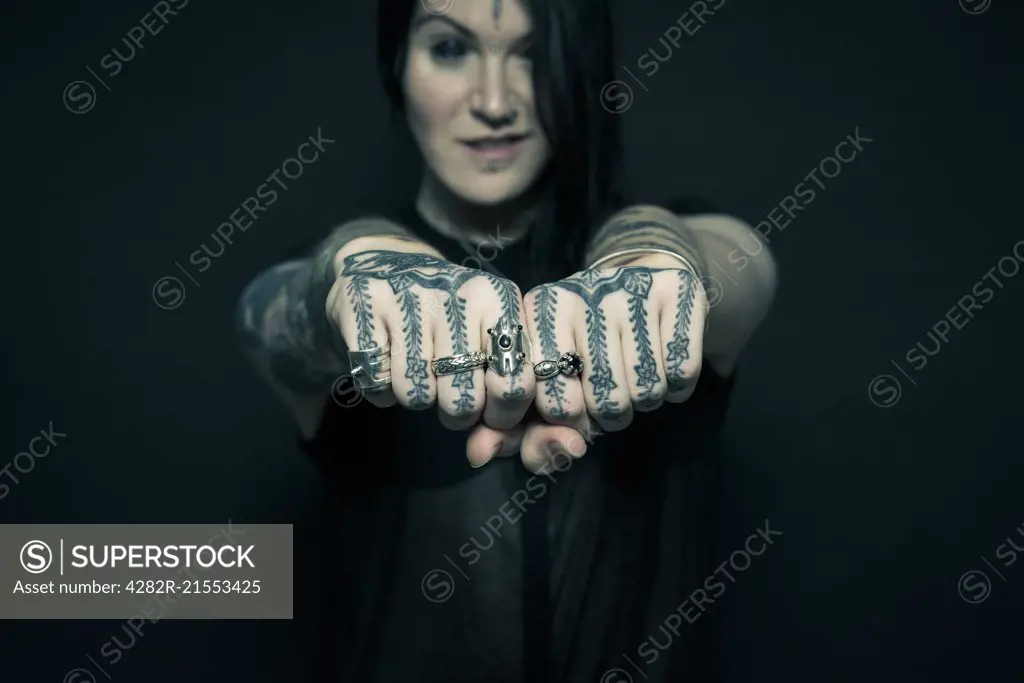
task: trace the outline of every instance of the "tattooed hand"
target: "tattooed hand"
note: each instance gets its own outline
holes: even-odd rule
[[[491,349],[487,332],[503,314],[516,325],[522,320],[521,290],[511,281],[478,270],[462,267],[429,254],[373,249],[340,254],[339,278],[327,299],[329,317],[335,322],[348,349],[364,349],[391,344],[391,387],[364,392],[368,401],[382,408],[396,403],[413,410],[422,410],[437,405],[442,424],[451,429],[468,429],[481,419],[495,429],[511,429],[520,423],[534,395],[535,380],[529,364],[519,374],[504,377],[483,368],[436,378],[430,367],[431,359]]]
[[[582,376],[571,378],[561,375],[538,382],[536,401],[538,411],[548,424],[531,424],[522,438],[521,453],[524,464],[535,471],[544,466],[556,450],[578,457],[586,451],[584,443],[601,431],[622,431],[631,423],[634,411],[654,411],[665,402],[678,403],[687,400],[694,390],[701,369],[702,341],[708,303],[702,286],[688,269],[630,266],[586,270],[559,281],[534,288],[526,296],[524,302],[535,361],[557,358],[567,351],[576,351],[583,360]],[[472,443],[485,443],[490,438],[509,440],[509,435],[494,435],[480,428],[470,436]]]

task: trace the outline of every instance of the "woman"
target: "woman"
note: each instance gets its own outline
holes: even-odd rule
[[[309,257],[273,267],[250,283],[239,303],[239,328],[247,353],[294,414],[307,450],[336,488],[340,599],[325,637],[334,656],[328,679],[351,681],[552,681],[705,680],[713,677],[707,615],[715,595],[698,600],[699,611],[676,609],[702,587],[718,562],[710,547],[716,447],[737,356],[767,312],[774,289],[774,262],[747,225],[691,203],[628,206],[614,194],[620,132],[600,101],[613,70],[609,9],[599,0],[445,0],[380,0],[377,55],[384,88],[404,119],[425,163],[416,205],[354,220],[334,230]],[[720,264],[734,283],[711,314],[702,286],[709,264]],[[365,399],[352,406],[329,397],[350,376]]]

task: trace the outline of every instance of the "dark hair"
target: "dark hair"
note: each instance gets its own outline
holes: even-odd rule
[[[531,259],[546,277],[561,277],[581,267],[584,249],[592,231],[615,206],[616,175],[621,159],[621,133],[617,116],[608,112],[602,105],[602,90],[613,78],[613,32],[608,0],[522,0],[533,22],[533,82],[539,118],[552,149],[551,160],[540,182],[546,183],[537,222],[529,235]],[[405,107],[402,79],[407,53],[409,29],[417,0],[378,0],[377,53],[379,74],[388,97],[400,112]]]

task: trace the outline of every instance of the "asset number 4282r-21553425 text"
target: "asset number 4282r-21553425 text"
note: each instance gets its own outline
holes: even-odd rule
[[[137,580],[129,582],[125,587],[126,592],[144,594],[257,594],[261,591],[260,580],[208,580],[187,580],[180,582],[173,580]]]

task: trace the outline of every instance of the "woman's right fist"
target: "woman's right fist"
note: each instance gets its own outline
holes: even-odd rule
[[[327,299],[327,315],[339,331],[349,352],[390,347],[390,371],[390,384],[363,392],[368,401],[381,408],[397,404],[416,411],[437,405],[442,424],[451,429],[469,429],[481,419],[495,429],[510,429],[521,421],[534,397],[535,381],[531,365],[523,363],[515,374],[501,375],[482,366],[448,375],[435,376],[430,363],[433,359],[490,351],[492,342],[488,332],[504,316],[514,327],[522,323],[522,296],[517,284],[492,274],[443,260],[425,245],[385,237],[354,240],[336,258],[338,277]]]

